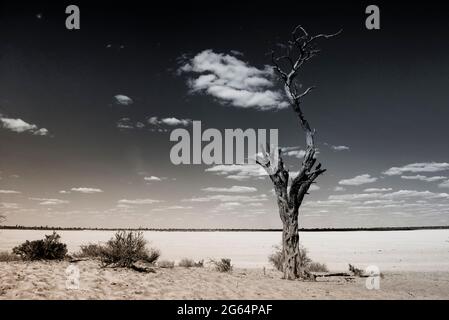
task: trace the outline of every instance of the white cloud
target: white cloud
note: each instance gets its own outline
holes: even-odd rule
[[[122,129],[141,129],[145,128],[145,124],[142,122],[137,122],[133,123],[130,118],[126,117],[122,118],[117,121],[117,128]]]
[[[367,200],[369,201],[364,201],[363,204],[372,205],[387,205],[402,204],[406,202],[403,200],[399,201],[391,200]]]
[[[431,199],[449,199],[449,194],[445,193],[436,193],[428,191],[405,190],[404,190],[401,190],[391,193],[384,194],[382,197],[384,198],[391,199],[416,198]]]
[[[142,205],[158,203],[162,202],[161,200],[147,199],[135,199],[131,200],[127,199],[122,199],[117,202],[120,204],[138,205]]]
[[[299,146],[293,146],[289,147],[281,147],[281,152],[284,153],[290,151],[299,150],[302,148]]]
[[[253,187],[239,186],[233,186],[229,188],[222,188],[212,187],[204,188],[201,190],[208,192],[216,192],[235,193],[246,193],[257,192],[257,189]]]
[[[163,180],[165,178],[161,178],[154,176],[150,176],[148,177],[144,177],[144,180],[150,182],[158,182]]]
[[[118,120],[117,124],[117,128],[122,129],[134,129],[135,127],[133,123],[132,123],[130,118],[126,118],[126,117]]]
[[[184,127],[188,126],[192,123],[192,119],[180,119],[173,117],[163,118],[159,119],[158,117],[151,117],[146,121],[150,124],[154,126],[166,125],[169,126],[184,126]]]
[[[217,165],[206,169],[205,171],[214,173],[220,175],[226,175],[226,178],[234,180],[241,181],[246,180],[252,178],[263,179],[266,174],[263,168],[258,165],[248,164],[250,165]]]
[[[7,203],[3,202],[1,203],[0,204],[0,208],[7,209],[18,209],[20,208],[18,204],[16,203]]]
[[[70,194],[70,191],[62,190],[60,190],[59,193],[62,194]]]
[[[336,200],[351,201],[358,200],[356,201],[361,201],[373,199],[377,199],[383,195],[380,193],[362,193],[360,194],[349,194],[335,195],[331,195],[327,198],[330,200]]]
[[[85,187],[78,187],[76,188],[71,188],[71,191],[82,193],[89,194],[97,193],[101,193],[104,191],[102,190],[97,188]]]
[[[65,204],[69,203],[69,201],[65,200],[56,199],[42,198],[30,198],[30,200],[37,201],[39,201],[39,205],[45,205],[49,206]]]
[[[442,171],[449,170],[449,163],[426,162],[424,163],[414,163],[406,165],[402,167],[393,167],[384,172],[383,173],[383,174],[391,176],[405,174],[403,173],[410,172],[414,173],[431,172],[437,172]]]
[[[125,95],[121,94],[119,94],[114,96],[115,103],[119,105],[126,106],[132,105],[134,101],[129,97]]]
[[[380,193],[378,192],[354,194],[331,195],[327,198],[330,200],[353,201],[358,201],[379,200],[384,199],[397,201],[398,200],[408,199],[415,198],[422,200],[437,200],[435,199],[445,200],[449,199],[449,194],[445,193],[436,193],[428,191],[404,190],[394,191],[396,192],[386,193]]]
[[[365,189],[364,192],[385,192],[392,191],[392,188],[367,188],[369,189]]]
[[[33,132],[34,135],[45,136],[49,134],[49,131],[45,128],[41,128]]]
[[[350,148],[346,146],[342,145],[338,146],[331,145],[333,146],[330,146],[331,149],[335,151],[346,151],[350,150]]]
[[[160,207],[152,209],[151,211],[158,212],[162,211],[179,210],[186,210],[193,209],[193,207],[191,206],[183,206],[176,205],[172,206]]]
[[[434,182],[447,179],[447,177],[443,176],[437,176],[429,177],[421,175],[414,175],[412,176],[401,176],[402,179],[409,180],[416,180],[428,182]]]
[[[370,183],[377,181],[377,179],[376,177],[372,177],[368,174],[363,174],[361,175],[360,175],[350,179],[344,179],[340,181],[339,182],[340,185],[353,186],[357,186]]]
[[[288,156],[292,156],[298,158],[303,158],[305,156],[306,152],[305,150],[293,150],[289,151],[286,151],[284,154]]]
[[[170,118],[165,118],[161,120],[161,122],[170,126],[179,126],[177,125],[188,126],[192,121],[189,119],[179,119],[172,117]]]
[[[27,131],[32,131],[37,130],[37,126],[33,124],[30,124],[26,122],[21,119],[4,118],[0,118],[0,120],[3,124],[3,127],[12,131],[19,133]]]
[[[449,180],[448,180],[446,181],[445,181],[439,184],[438,186],[442,188],[449,188]]]
[[[192,76],[187,80],[192,93],[196,93],[200,92],[209,94],[222,103],[231,105],[235,107],[248,108],[255,108],[259,110],[278,109],[286,108],[289,104],[285,100],[284,96],[282,92],[268,89],[273,86],[274,73],[271,67],[265,65],[264,69],[259,69],[254,67],[232,55],[216,53],[211,50],[204,50],[191,59],[179,69],[179,73],[187,73]]]
[[[312,184],[309,189],[311,191],[321,190],[320,189],[320,187],[318,185],[314,184]]]
[[[268,201],[268,197],[264,194],[259,195],[250,196],[242,195],[211,195],[203,197],[196,197],[188,199],[184,199],[181,201],[194,202],[208,202],[212,201],[227,202],[251,202]]]
[[[21,119],[16,119],[3,117],[0,113],[0,124],[1,122],[3,128],[10,130],[17,133],[29,132],[35,135],[39,135],[44,136],[49,134],[48,130],[45,128],[40,128],[40,129],[34,124],[30,124],[26,122]]]
[[[237,208],[243,207],[242,206],[243,204],[239,202],[223,202],[225,203],[220,203],[211,210],[211,212],[229,211],[234,210]]]
[[[346,188],[340,186],[336,186],[334,189],[334,191],[339,192],[347,191],[346,190]]]
[[[21,192],[13,190],[0,190],[0,194],[20,194]]]

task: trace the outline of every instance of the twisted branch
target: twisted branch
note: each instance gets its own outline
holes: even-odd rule
[[[264,161],[257,161],[267,172],[274,185],[278,200],[278,204],[281,212],[281,206],[287,205],[289,209],[294,209],[293,212],[297,212],[312,183],[314,183],[318,176],[324,173],[327,169],[322,169],[319,162],[315,167],[316,161],[316,150],[314,140],[315,130],[311,127],[304,114],[301,105],[303,98],[311,92],[315,87],[310,87],[301,92],[299,90],[295,80],[304,64],[318,54],[320,50],[316,48],[316,41],[322,39],[328,39],[339,35],[342,31],[332,34],[319,34],[312,37],[300,24],[291,33],[291,38],[286,45],[281,45],[285,50],[285,54],[277,57],[275,51],[271,51],[271,59],[274,70],[283,82],[285,91],[291,103],[291,107],[297,115],[301,128],[305,131],[307,149],[301,167],[299,174],[292,180],[289,192],[287,193],[289,178],[289,173],[284,167],[281,155],[281,150],[279,150],[277,169],[273,170],[269,158],[269,154],[263,151],[263,157]],[[286,64],[288,68],[283,68],[281,64]]]

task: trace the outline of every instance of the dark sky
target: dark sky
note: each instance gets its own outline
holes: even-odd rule
[[[290,109],[261,110],[256,106],[245,108],[233,105],[203,91],[192,92],[187,79],[198,78],[199,74],[178,74],[178,68],[206,50],[215,54],[227,55],[261,71],[270,61],[268,52],[287,39],[295,26],[301,24],[311,33],[331,33],[344,29],[338,37],[320,42],[322,53],[307,64],[299,80],[306,86],[314,85],[318,88],[304,100],[304,110],[311,124],[317,129],[318,157],[328,172],[317,181],[318,189],[308,195],[300,216],[303,227],[449,225],[449,150],[447,146],[449,110],[449,23],[444,5],[435,1],[415,5],[398,1],[394,6],[380,3],[381,30],[365,29],[365,8],[369,3],[353,2],[313,5],[295,1],[282,3],[238,2],[144,5],[142,1],[129,1],[112,4],[108,1],[45,2],[35,1],[24,3],[0,1],[0,109],[0,139],[0,213],[7,215],[6,224],[115,227],[219,227],[250,228],[279,227],[280,223],[269,179],[244,175],[235,180],[235,174],[204,165],[173,165],[170,161],[170,131],[180,126],[161,120],[169,118],[200,120],[204,128],[278,129],[280,146],[304,148],[304,137]],[[78,4],[81,12],[81,30],[65,29],[65,6]],[[286,155],[286,161],[293,171],[298,170],[301,159]],[[128,96],[133,103],[117,103],[116,95]],[[280,92],[280,86],[273,80],[273,91]],[[149,123],[150,117],[157,117],[157,125]]]

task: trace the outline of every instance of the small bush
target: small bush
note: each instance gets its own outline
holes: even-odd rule
[[[22,260],[21,257],[15,254],[8,252],[0,252],[0,262],[5,262],[18,261]]]
[[[308,270],[306,271],[313,272],[329,272],[328,268],[327,268],[326,264],[324,264],[316,262],[311,262],[308,267]]]
[[[93,258],[93,259],[97,258],[101,258],[103,248],[100,245],[96,244],[90,244],[86,245],[81,245],[80,247],[80,251],[74,254],[73,256],[77,258]]]
[[[233,267],[231,264],[231,259],[223,258],[221,260],[217,261],[211,259],[210,262],[214,265],[216,270],[220,272],[228,272],[232,271]]]
[[[197,262],[196,262],[192,259],[184,258],[177,264],[181,267],[189,268],[193,267],[200,268],[204,267],[204,260],[201,260]]]
[[[61,260],[66,256],[67,252],[67,246],[59,241],[60,237],[55,231],[52,235],[45,235],[45,239],[32,241],[27,241],[19,246],[13,248],[13,253],[20,256],[24,260]]]
[[[173,261],[164,260],[157,262],[157,266],[161,268],[174,268],[175,264],[175,262]]]
[[[177,264],[181,267],[189,268],[194,267],[195,263],[195,261],[191,259],[185,258],[184,258]]]
[[[269,262],[278,270],[281,271],[283,271],[283,260],[284,262],[282,248],[278,246],[275,246],[275,252],[268,257]]]
[[[350,264],[349,265],[349,271],[353,273],[354,275],[359,277],[363,275],[364,273],[364,271],[363,270],[356,267]]]
[[[204,260],[200,260],[200,261],[194,263],[194,267],[199,268],[203,268],[204,266]]]
[[[313,261],[309,258],[307,249],[301,246],[300,245],[299,252],[299,266],[300,270],[304,270],[309,271],[308,269],[310,265],[312,262]]]
[[[316,262],[313,262],[308,255],[307,249],[301,246],[300,245],[299,252],[299,266],[300,270],[307,272],[328,272],[327,265]],[[281,246],[275,246],[275,252],[268,257],[269,262],[278,270],[282,272],[283,268],[284,258],[282,248]]]
[[[154,264],[160,256],[159,250],[151,248],[147,249],[146,246],[147,242],[144,238],[142,232],[124,231],[118,231],[101,249],[100,258],[104,266],[125,267],[132,268],[136,262],[140,261],[145,263]]]

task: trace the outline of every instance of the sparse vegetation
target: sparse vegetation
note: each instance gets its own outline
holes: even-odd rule
[[[102,248],[100,245],[96,244],[90,244],[86,245],[81,245],[80,247],[80,251],[72,255],[76,258],[89,258],[96,259],[96,258],[100,259],[102,254]]]
[[[308,257],[308,253],[306,248],[300,246],[298,260],[300,269],[306,272],[328,272],[328,268],[325,264],[314,262]],[[268,257],[269,262],[279,271],[283,272],[283,265],[284,259],[282,250],[282,246],[275,246],[275,252]]]
[[[160,268],[174,268],[175,264],[175,262],[174,261],[162,260],[157,262],[157,266]]]
[[[183,258],[178,264],[180,267],[189,268],[193,267],[195,264],[194,260],[186,258]]]
[[[0,252],[0,262],[5,262],[20,261],[22,260],[21,257],[13,253],[8,252],[4,251],[5,252]]]
[[[200,260],[197,262],[195,262],[194,267],[199,268],[203,268],[204,266],[204,260]]]
[[[352,272],[355,276],[359,277],[363,275],[364,273],[365,272],[361,269],[354,266],[350,264],[349,265],[349,271]]]
[[[103,246],[101,246],[100,253],[100,258],[103,266],[124,267],[133,268],[136,262],[144,262],[150,264],[154,264],[160,256],[159,250],[152,248],[146,248],[147,242],[144,238],[142,232],[124,231],[119,231]]]
[[[313,272],[329,272],[328,268],[327,268],[326,264],[321,263],[317,262],[311,262],[308,267],[308,270],[306,271]]]
[[[279,246],[275,246],[275,252],[268,257],[269,262],[278,270],[282,272],[283,270],[283,255],[282,248]]]
[[[55,231],[50,235],[45,235],[45,239],[41,240],[29,241],[28,240],[24,243],[20,245],[13,248],[13,254],[20,256],[24,260],[62,260],[66,256],[67,252],[67,248],[66,244],[60,242],[60,237]]]
[[[214,265],[215,269],[220,272],[228,272],[232,271],[233,267],[231,264],[231,259],[225,258],[223,258],[218,261],[211,259],[210,258],[210,263]]]
[[[204,265],[204,260],[199,260],[201,261],[196,262],[192,259],[187,258],[183,258],[178,264],[180,267],[191,268],[191,267],[202,268]]]

